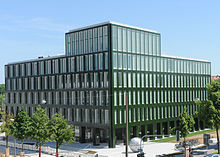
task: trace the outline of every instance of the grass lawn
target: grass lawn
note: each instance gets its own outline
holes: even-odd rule
[[[206,133],[214,132],[215,130],[216,129],[211,129],[209,130],[204,130],[190,133],[187,137],[193,136]],[[167,142],[172,141],[176,139],[176,136],[172,136],[174,137],[169,137],[157,140],[150,141],[153,142]]]

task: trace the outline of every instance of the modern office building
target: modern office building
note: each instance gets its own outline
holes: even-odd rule
[[[81,142],[94,141],[98,138],[103,142],[108,142],[110,147],[115,147],[116,138],[122,141],[125,137],[126,107],[126,95],[129,108],[129,137],[140,136],[147,134],[169,134],[169,128],[178,125],[178,117],[185,106],[188,110],[189,114],[194,114],[198,107],[194,103],[195,97],[205,101],[207,97],[205,85],[210,82],[211,72],[210,62],[203,60],[185,58],[162,55],[160,35],[158,32],[146,29],[113,22],[107,22],[72,30],[65,34],[65,55],[45,58],[39,57],[38,59],[9,63],[5,67],[6,97],[7,111],[16,115],[23,106],[31,117],[37,105],[41,104],[46,110],[49,118],[56,112],[61,112],[67,119],[70,124],[74,124],[76,129],[76,136],[78,136]],[[195,130],[205,127],[203,122],[196,118]]]

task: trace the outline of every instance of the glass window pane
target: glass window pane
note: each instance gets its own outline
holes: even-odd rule
[[[118,27],[118,51],[122,51],[122,28]]]
[[[127,31],[127,40],[128,46],[127,44],[128,52],[131,52],[131,30],[129,28]]]
[[[149,34],[149,55],[152,55],[153,53],[153,47],[152,34]]]
[[[127,54],[123,54],[123,69],[125,69],[126,71],[127,67]]]
[[[132,31],[132,53],[136,53],[136,42],[135,31]]]
[[[118,33],[117,28],[118,27],[114,26],[112,28],[113,34],[112,32],[113,36],[113,50],[117,51],[118,49],[118,45],[117,47],[118,43],[118,39],[117,34]]]
[[[124,27],[123,32],[123,51],[126,52],[127,50],[127,38],[126,29]]]
[[[122,54],[118,53],[118,69],[122,69]]]

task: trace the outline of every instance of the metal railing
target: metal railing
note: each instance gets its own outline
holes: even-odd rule
[[[59,156],[68,157],[96,157],[97,155],[97,154],[84,154],[79,152],[75,152],[67,150],[60,150],[59,148]],[[48,154],[51,155],[55,155],[56,153],[56,149],[54,148],[52,148],[48,146],[42,146],[41,149],[42,153]],[[24,150],[27,150],[37,152],[38,150],[35,146],[35,145],[24,144],[23,146]],[[8,145],[13,148],[14,146],[19,149],[23,148],[22,147],[22,144],[17,143],[15,144],[11,142],[9,142]],[[7,145],[6,144],[6,142],[4,141],[0,141],[0,145],[3,146]],[[83,149],[87,148],[91,148],[91,144],[88,145]],[[107,157],[108,156],[101,156],[103,157]],[[98,155],[100,157],[101,155]]]

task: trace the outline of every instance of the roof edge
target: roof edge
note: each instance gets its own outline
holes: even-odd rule
[[[70,30],[66,33],[69,33],[74,32],[82,30],[91,28],[104,25],[109,24],[115,24],[115,25],[127,27],[141,30],[150,32],[154,33],[158,33],[157,31],[153,30],[140,27],[138,27],[130,25],[120,23],[112,21],[106,21],[108,22],[104,22],[100,23],[87,26],[83,27]]]
[[[190,60],[195,61],[208,62],[210,62],[211,64],[211,62],[207,60],[201,59],[190,58],[177,56],[173,56],[165,54],[161,54],[161,57],[173,58],[180,59]]]

